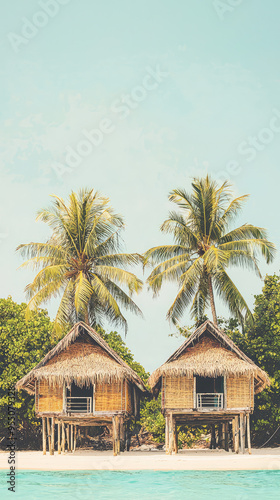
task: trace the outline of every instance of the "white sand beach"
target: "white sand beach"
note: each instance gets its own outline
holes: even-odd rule
[[[56,452],[54,456],[47,455],[45,456],[39,451],[23,451],[17,452],[17,468],[23,470],[123,470],[280,470],[280,448],[267,448],[265,449],[253,449],[252,454],[238,455],[231,452],[228,453],[223,450],[193,450],[181,451],[176,455],[168,456],[163,451],[151,452],[140,452],[134,451],[122,453],[121,455],[113,457],[111,451],[97,452],[85,450],[78,450],[73,454],[58,455]],[[0,469],[6,469],[8,454],[4,452],[0,452]]]

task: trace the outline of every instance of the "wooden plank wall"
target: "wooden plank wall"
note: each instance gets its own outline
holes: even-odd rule
[[[227,377],[227,409],[234,408],[244,408],[253,407],[253,402],[254,400],[252,386],[253,385],[250,377],[246,376],[241,376],[237,377]]]
[[[163,396],[162,394],[163,407],[167,409],[186,408],[186,409],[193,408],[194,400],[193,392],[194,386],[194,381],[193,377],[189,378],[185,376],[177,377],[165,376],[163,382]]]

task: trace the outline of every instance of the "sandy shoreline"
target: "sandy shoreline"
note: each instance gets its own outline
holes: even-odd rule
[[[252,450],[252,455],[237,455],[231,452],[227,453],[223,450],[196,450],[180,451],[178,455],[168,456],[161,452],[135,452],[123,453],[119,456],[113,457],[111,452],[96,452],[84,450],[78,450],[73,454],[58,455],[56,452],[54,456],[43,456],[42,452],[36,451],[23,451],[17,452],[17,469],[22,470],[116,470],[224,470],[280,470],[280,448],[267,448],[260,450]],[[0,469],[7,469],[8,465],[7,460],[9,455],[5,452],[0,452]]]

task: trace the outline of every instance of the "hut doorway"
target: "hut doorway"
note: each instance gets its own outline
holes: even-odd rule
[[[224,377],[206,377],[196,376],[196,408],[206,408],[210,409],[218,408],[220,409],[224,407]]]
[[[94,389],[94,385],[80,387],[73,382],[69,387],[66,388],[66,410],[68,414],[75,413],[93,413]]]

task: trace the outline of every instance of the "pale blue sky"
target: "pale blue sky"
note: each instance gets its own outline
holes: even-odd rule
[[[279,246],[278,203],[279,196],[280,110],[279,26],[280,4],[277,0],[227,0],[223,2],[204,0],[95,1],[91,0],[12,0],[8,3],[1,0],[2,14],[0,22],[1,84],[1,208],[0,231],[1,298],[11,294],[15,301],[24,301],[24,285],[31,280],[32,272],[16,270],[21,261],[14,251],[19,243],[46,239],[50,234],[43,224],[35,223],[36,210],[49,204],[49,194],[54,193],[66,197],[72,189],[89,186],[109,196],[115,209],[124,215],[127,225],[124,237],[128,251],[143,251],[151,246],[170,241],[158,229],[171,207],[167,198],[172,187],[190,187],[191,177],[209,172],[217,179],[227,177],[233,182],[236,194],[250,193],[251,197],[239,222],[249,222],[267,227],[271,239]],[[129,331],[126,341],[138,360],[150,371],[160,365],[178,345],[179,341],[168,336],[171,330],[164,317],[176,291],[172,286],[163,290],[159,299],[153,300],[151,294],[145,291],[136,299],[145,314],[145,320],[129,317]],[[249,303],[253,305],[253,295],[260,292],[263,283],[250,273],[238,271],[232,274]],[[270,266],[261,265],[263,273],[279,271],[279,258]],[[93,128],[93,144],[82,142]],[[81,155],[69,158],[66,153],[73,150]],[[55,310],[54,304],[47,307],[52,316]],[[183,323],[191,324],[187,311]],[[219,305],[220,314],[226,314],[225,308]]]

